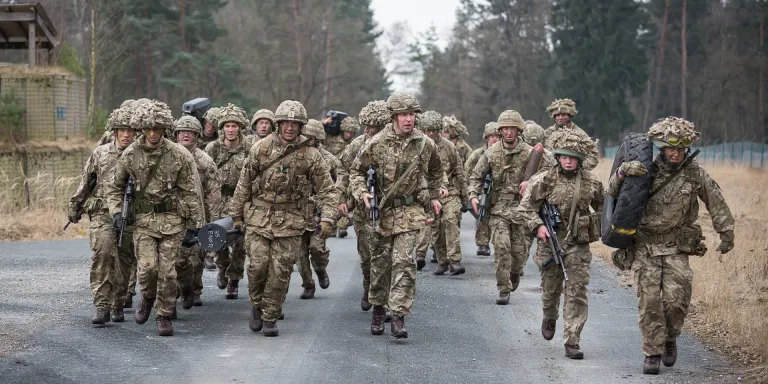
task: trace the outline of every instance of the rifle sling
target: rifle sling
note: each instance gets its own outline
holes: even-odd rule
[[[300,143],[287,149],[279,156],[265,165],[262,169],[265,170],[269,169],[272,166],[286,157],[304,147],[308,146],[311,141],[308,139]]]
[[[686,158],[679,168],[675,169],[671,174],[670,177],[663,181],[657,188],[650,192],[648,199],[649,199],[659,192],[675,178],[682,172],[687,165],[689,163],[701,152],[698,148],[694,153]]]
[[[575,182],[575,190],[571,205],[568,224],[567,228],[566,239],[570,238],[572,234],[574,220],[578,226],[578,221],[575,220],[577,203],[580,197],[581,177],[581,170],[577,174]]]
[[[415,167],[419,164],[418,159],[422,152],[425,146],[426,136],[421,141],[420,147],[416,158],[412,161],[410,165],[402,175],[395,182],[379,203],[379,207],[384,207],[385,202],[404,180],[414,171]]]

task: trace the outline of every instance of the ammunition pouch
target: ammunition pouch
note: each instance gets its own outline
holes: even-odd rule
[[[579,216],[576,222],[577,228],[575,228],[576,233],[575,240],[576,244],[588,244],[600,240],[601,234],[601,218],[598,214],[593,212],[585,216]]]
[[[404,197],[394,198],[390,198],[387,200],[382,208],[386,209],[393,208],[397,208],[405,206],[410,206],[416,202],[415,195],[409,195]]]
[[[691,255],[703,256],[707,250],[706,245],[702,243],[705,238],[702,234],[700,228],[690,227],[682,227],[677,232],[676,244],[679,252]]]
[[[134,205],[134,212],[136,215],[141,214],[155,213],[159,213],[176,212],[178,208],[176,204],[170,201],[166,201],[161,203],[156,204],[152,204],[148,202],[144,201],[137,201]]]

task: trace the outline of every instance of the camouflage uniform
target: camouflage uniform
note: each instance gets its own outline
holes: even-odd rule
[[[251,120],[250,125],[251,135],[255,135],[256,139],[254,141],[268,136],[268,134],[265,136],[260,136],[256,130],[255,126],[260,120],[264,119],[270,122],[272,129],[271,131],[274,131],[274,126],[275,124],[274,119],[275,117],[273,112],[267,109],[261,109],[255,112]]]
[[[205,131],[204,128],[198,140],[198,149],[205,150],[210,143],[216,141],[218,137],[217,128],[218,130],[218,115],[222,108],[216,107],[210,107],[205,113],[203,117],[206,122],[210,124],[214,127],[213,135],[210,137],[205,136]]]
[[[350,132],[356,134],[359,130],[359,124],[358,120],[351,116],[343,119],[340,125],[341,134],[334,136],[327,136],[324,146],[328,151],[338,158],[340,158],[344,150],[351,140],[346,140],[343,136],[344,132]],[[349,217],[340,217],[337,223],[337,227],[340,233],[340,237],[346,237],[346,229],[350,226]]]
[[[527,123],[522,135],[523,140],[530,146],[534,146],[539,143],[543,144],[546,137],[544,129],[539,125],[535,123]]]
[[[584,357],[580,347],[580,334],[586,322],[588,313],[587,288],[590,276],[589,269],[592,258],[589,243],[600,239],[600,224],[604,198],[603,185],[595,175],[580,166],[595,144],[588,136],[574,131],[561,130],[551,136],[555,155],[568,155],[579,159],[579,167],[572,171],[567,171],[559,165],[533,176],[517,209],[518,214],[528,233],[534,233],[544,224],[538,213],[541,205],[545,201],[558,207],[563,223],[568,225],[556,232],[565,253],[564,262],[569,278],[565,283],[562,268],[552,261],[553,255],[547,243],[539,239],[534,261],[540,270],[541,278],[543,315],[542,334],[547,341],[553,339],[560,301],[560,296],[564,294],[563,314],[564,320],[563,336],[567,357],[579,359]]]
[[[464,165],[455,146],[448,140],[438,134],[434,140],[443,168],[443,183],[449,195],[439,199],[443,207],[440,216],[430,224],[431,231],[422,231],[421,245],[424,253],[417,252],[417,267],[423,268],[426,248],[430,241],[434,244],[436,257],[439,265],[435,271],[435,275],[441,275],[449,271],[454,275],[459,275],[466,272],[460,263],[462,259],[460,240],[459,222],[461,218],[461,208],[467,205],[467,185]],[[434,111],[428,111],[420,115],[422,130],[427,131],[443,131],[443,120],[441,115]]]
[[[519,283],[519,272],[524,264],[530,244],[530,239],[519,221],[514,219],[514,213],[520,199],[520,187],[532,148],[518,137],[511,148],[505,148],[503,140],[491,146],[478,161],[470,177],[469,194],[471,199],[476,199],[481,194],[486,174],[490,171],[493,181],[493,189],[491,193],[490,227],[492,231],[491,240],[494,246],[494,264],[496,273],[497,287],[500,293],[498,303],[503,305],[508,303],[509,293],[515,291]],[[514,127],[520,134],[524,127],[524,122],[518,112],[508,110],[499,115],[498,126],[499,131],[505,127]]]
[[[221,186],[218,169],[211,157],[202,150],[196,147],[191,152],[194,159],[200,180],[201,199],[205,214],[205,222],[214,221],[221,217],[222,208],[221,195]],[[185,303],[185,307],[189,307],[192,302],[200,302],[203,286],[202,278],[203,272],[203,261],[205,254],[197,243],[190,247],[181,247],[179,258],[176,263],[177,278],[182,297],[190,303]],[[191,116],[182,116],[175,124],[175,133],[183,131],[190,131],[200,135],[202,128],[197,119]]]
[[[94,304],[97,309],[97,317],[103,320],[94,319],[94,323],[101,324],[110,319],[110,309],[113,320],[122,321],[130,274],[136,267],[137,261],[134,253],[132,237],[133,227],[127,227],[123,237],[122,246],[118,247],[118,241],[106,201],[106,187],[114,175],[114,168],[124,150],[117,146],[113,137],[112,142],[98,146],[88,159],[81,175],[81,182],[76,192],[70,200],[68,218],[75,223],[81,218],[77,216],[77,202],[84,201],[83,212],[87,213],[90,221],[89,226],[90,249],[94,252],[91,259],[90,282]],[[110,130],[130,129],[130,106],[114,110],[109,118],[107,126]],[[93,177],[97,178],[93,189],[89,187],[88,180]]]
[[[158,326],[161,335],[171,335],[173,331],[170,321],[176,298],[177,287],[175,263],[178,258],[180,243],[185,231],[200,227],[203,223],[203,210],[200,204],[199,177],[191,154],[180,146],[166,139],[162,140],[159,148],[148,148],[144,137],[127,148],[118,161],[113,182],[107,185],[106,193],[110,213],[114,218],[120,214],[125,185],[129,177],[135,182],[135,192],[132,206],[135,217],[134,245],[139,262],[138,275],[142,297],[141,307],[134,315],[134,320],[141,324],[146,321],[152,308],[156,303]],[[132,127],[142,129],[166,129],[173,121],[170,111],[165,103],[152,102],[134,107],[131,123]]]
[[[350,185],[349,168],[359,156],[365,144],[385,126],[391,119],[385,100],[376,100],[368,103],[361,111],[359,115],[360,123],[365,126],[365,134],[354,139],[343,151],[340,160],[342,166],[339,170],[337,184],[340,195],[340,203],[346,203],[349,211],[351,211],[357,239],[357,249],[360,259],[360,263],[363,279],[363,294],[361,300],[361,308],[366,311],[372,307],[368,300],[370,285],[371,259],[374,242],[369,212],[364,205],[356,204],[351,195]]]
[[[672,178],[665,186],[650,198],[637,230],[634,245],[626,250],[634,273],[638,296],[639,326],[643,336],[643,351],[646,356],[646,364],[654,362],[655,370],[647,373],[658,373],[659,356],[663,353],[665,366],[673,366],[676,356],[676,339],[680,333],[689,310],[692,291],[693,272],[689,264],[689,255],[703,256],[706,252],[700,226],[696,223],[699,217],[699,199],[703,201],[711,218],[714,229],[719,233],[722,242],[718,250],[724,254],[732,249],[734,236],[734,220],[718,185],[696,161],[689,161],[678,175],[674,175],[675,168],[667,162],[662,153],[655,160],[650,171],[653,176],[650,191],[656,191],[661,184]],[[666,118],[655,123],[650,129],[648,135],[659,148],[683,146],[687,147],[699,137],[691,122],[677,118]],[[607,191],[611,196],[618,196],[623,182],[614,174],[610,179]]]
[[[299,102],[289,100],[282,103],[275,112],[278,131],[255,143],[250,150],[239,180],[231,203],[230,212],[237,225],[245,221],[245,239],[250,255],[248,269],[249,293],[252,311],[249,327],[257,333],[263,326],[265,336],[278,336],[276,325],[288,287],[293,265],[300,250],[303,234],[310,225],[306,217],[314,217],[316,207],[309,200],[312,195],[316,203],[321,205],[321,228],[329,233],[337,213],[338,196],[328,171],[318,150],[302,144],[307,139],[300,136],[289,142],[284,142],[280,122],[298,122],[301,126],[307,122],[306,111]],[[265,169],[270,162],[283,156],[287,151],[291,151],[287,156]]]
[[[230,211],[232,198],[254,137],[244,135],[247,122],[247,117],[242,109],[231,104],[228,106],[220,109],[216,116],[219,129],[219,138],[208,144],[205,150],[213,160],[219,171],[221,186],[222,212]],[[239,237],[231,243],[230,247],[226,247],[219,252],[215,262],[219,270],[217,278],[217,284],[220,289],[227,289],[225,297],[229,299],[234,299],[238,297],[238,285],[244,274],[246,251],[244,244],[244,237]],[[234,147],[229,147],[223,129],[226,122],[235,122],[240,128],[238,135],[238,144]]]
[[[317,273],[321,288],[326,289],[330,285],[326,269],[329,262],[330,251],[326,246],[326,240],[317,230],[317,214],[306,218],[308,227],[302,240],[302,249],[299,254],[298,265],[304,291],[301,296],[302,299],[314,298],[315,284],[312,274],[313,270]],[[302,131],[303,135],[311,139],[315,139],[317,143],[315,146],[321,154],[324,163],[335,185],[341,164],[340,160],[320,146],[326,137],[322,123],[310,118]],[[323,206],[318,206],[317,211],[321,210]]]
[[[564,113],[569,114],[572,118],[576,116],[577,112],[575,104],[571,99],[558,99],[553,101],[547,109],[547,111],[553,119],[557,114]],[[545,140],[543,144],[546,149],[552,150],[552,144],[551,137],[554,132],[565,129],[572,129],[584,135],[588,135],[574,123],[571,120],[569,123],[562,127],[557,126],[556,124],[551,126],[544,131],[544,136]],[[597,165],[599,161],[599,153],[596,145],[587,156],[582,166],[588,170],[594,169]]]
[[[475,241],[478,248],[477,254],[479,255],[490,256],[490,250],[489,246],[490,240],[490,229],[488,220],[483,220],[476,227]],[[469,178],[479,160],[488,148],[488,144],[487,144],[473,151],[467,159],[464,166],[467,177],[467,184],[469,184]],[[489,136],[498,135],[498,124],[495,122],[490,122],[484,127],[483,139],[487,140]]]
[[[369,166],[375,169],[377,193],[381,202],[380,215],[373,238],[376,245],[371,263],[371,284],[368,301],[374,305],[372,323],[372,333],[382,334],[386,304],[394,312],[393,333],[396,337],[408,337],[404,325],[404,316],[410,313],[415,293],[415,280],[416,264],[412,257],[419,232],[426,223],[425,209],[429,209],[431,199],[436,199],[441,188],[443,174],[441,162],[434,142],[416,129],[409,134],[398,135],[394,127],[385,129],[367,142],[350,168],[350,191],[357,204],[364,204],[364,196],[368,193],[367,182]],[[415,97],[406,93],[394,93],[387,101],[388,109],[393,119],[398,118],[398,114],[420,112],[420,107]],[[394,186],[411,165],[415,164],[410,173],[393,190]],[[422,189],[422,179],[427,181],[428,189]]]
[[[462,136],[468,135],[467,127],[454,116],[443,116],[443,123],[445,133],[458,150],[462,164],[466,163],[469,156],[474,150],[463,140]]]

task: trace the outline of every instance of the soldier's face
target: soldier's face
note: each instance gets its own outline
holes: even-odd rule
[[[116,144],[120,149],[124,149],[128,147],[134,140],[136,135],[135,130],[131,129],[120,128],[116,130]]]
[[[204,134],[209,137],[212,136],[213,136],[215,128],[213,124],[210,121],[206,120],[205,119]]]
[[[565,113],[560,113],[555,116],[555,120],[557,125],[559,126],[563,126],[569,123],[571,119],[570,115]]]
[[[678,164],[682,162],[684,158],[685,154],[685,148],[675,147],[664,147],[663,152],[668,162],[674,164]]]
[[[436,130],[427,130],[425,131],[424,131],[427,136],[433,140],[436,141],[440,138],[441,138],[441,132]]]
[[[272,125],[270,121],[266,119],[259,119],[255,124],[255,130],[258,136],[261,137],[266,137],[272,130]]]
[[[225,138],[230,141],[235,141],[238,137],[238,133],[240,129],[239,125],[237,123],[233,122],[226,122],[223,127]]]
[[[299,122],[291,121],[281,121],[279,124],[280,132],[281,136],[284,140],[289,142],[294,140],[298,137],[300,128],[301,126]]]
[[[415,112],[406,112],[402,113],[396,115],[395,124],[396,124],[395,128],[399,133],[408,134],[412,132],[414,128],[415,118]]]
[[[494,144],[500,140],[502,138],[498,135],[491,135],[487,137],[487,142],[489,146],[493,145]]]
[[[365,126],[364,133],[369,136],[372,136],[378,133],[380,129],[379,127],[371,126]]]
[[[188,147],[196,145],[197,133],[190,131],[179,131],[177,134],[177,142],[183,146]]]
[[[150,146],[159,146],[162,141],[164,130],[160,128],[152,128],[148,129],[143,129],[143,133],[146,139],[146,144]]]
[[[559,164],[563,170],[567,171],[573,171],[577,169],[579,164],[578,158],[572,156],[562,155],[557,155]]]
[[[309,141],[309,145],[313,147],[317,147],[318,145],[318,140],[313,136],[307,136],[307,137]]]
[[[516,140],[518,136],[518,132],[517,128],[511,127],[504,127],[502,128],[501,129],[501,135],[503,139],[506,143],[512,143]]]
[[[345,131],[344,133],[343,131],[343,138],[345,141],[349,141],[354,138],[355,134],[354,132],[349,132]]]

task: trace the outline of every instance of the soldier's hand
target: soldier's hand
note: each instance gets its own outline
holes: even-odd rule
[[[341,203],[340,205],[339,203],[338,209],[342,217],[343,216],[347,216],[348,214],[348,207],[346,203]]]
[[[538,228],[537,233],[537,237],[541,240],[545,242],[547,241],[550,236],[550,234],[546,227],[543,225]]]
[[[726,254],[734,248],[734,233],[731,229],[731,231],[727,231],[720,234],[721,243],[716,250],[722,254]]]
[[[233,229],[234,229],[242,231],[243,227],[244,224],[242,220],[235,220],[233,224]]]
[[[449,192],[445,189],[440,189],[438,193],[438,195],[440,198],[444,198],[449,197]]]
[[[529,184],[528,181],[523,181],[520,185],[520,196],[522,196],[524,195],[527,188]]]
[[[68,211],[68,220],[73,223],[78,223],[80,219],[76,211],[77,210],[71,209]]]
[[[624,179],[623,178],[622,174],[628,176],[643,176],[647,174],[648,170],[645,165],[638,161],[632,161],[630,162],[623,162],[619,168],[617,175],[620,179]]]
[[[367,209],[369,209],[371,208],[370,203],[371,199],[375,198],[374,197],[373,195],[369,193],[365,193],[363,196],[363,202]]]
[[[431,202],[432,208],[435,215],[439,215],[441,211],[442,207],[441,203],[436,199],[432,199]]]
[[[119,231],[121,227],[121,224],[123,220],[122,214],[120,211],[113,216],[113,227],[116,228],[114,229]]]
[[[478,209],[479,202],[477,198],[476,197],[472,197],[474,198],[471,198],[470,202],[474,211],[476,215],[479,215],[479,207]]]
[[[326,239],[329,238],[333,231],[333,225],[330,223],[326,221],[321,221],[320,224],[320,233],[322,237]]]

